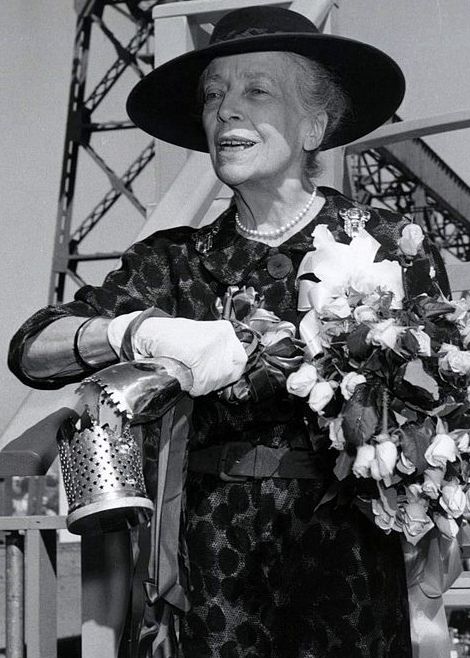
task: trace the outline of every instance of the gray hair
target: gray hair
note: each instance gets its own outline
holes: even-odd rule
[[[284,52],[283,54],[288,61],[293,64],[296,72],[295,83],[300,104],[308,115],[313,115],[322,110],[325,111],[328,119],[323,141],[328,140],[338,127],[347,120],[351,113],[350,100],[333,73],[317,62],[293,52]],[[306,175],[311,178],[318,174],[319,170],[318,156],[322,145],[320,147],[307,153],[305,171]]]

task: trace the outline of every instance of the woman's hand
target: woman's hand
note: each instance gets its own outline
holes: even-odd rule
[[[192,370],[193,383],[188,392],[193,396],[200,396],[224,387],[236,381],[242,376],[247,360],[247,355],[230,322],[224,320],[212,321],[197,321],[181,318],[171,318],[151,317],[144,320],[133,336],[133,347],[136,360],[148,358],[166,357],[179,361]],[[129,316],[120,316],[111,322],[108,329],[108,340],[118,354],[125,331],[130,322],[137,315],[133,313]]]

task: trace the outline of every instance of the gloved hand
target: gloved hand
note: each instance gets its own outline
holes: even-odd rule
[[[230,322],[224,320],[210,321],[197,321],[181,318],[149,317],[138,327],[133,338],[134,353],[136,360],[155,357],[167,357],[178,361],[190,368],[193,378],[193,384],[188,392],[193,396],[200,396],[224,387],[238,380],[243,373],[247,360],[247,355]],[[126,322],[126,316],[120,316],[111,322],[108,328],[108,339],[113,348],[118,351],[115,346],[123,337],[128,325],[136,315],[131,313],[131,318]]]

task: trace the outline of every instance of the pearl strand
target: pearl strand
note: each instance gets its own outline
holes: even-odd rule
[[[290,221],[277,229],[269,231],[259,231],[255,229],[251,229],[241,223],[238,212],[235,215],[235,223],[242,232],[254,237],[261,238],[276,238],[281,236],[301,221],[310,208],[317,194],[317,188],[315,185],[309,200],[303,209]]]

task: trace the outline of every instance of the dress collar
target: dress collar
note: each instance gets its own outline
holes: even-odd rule
[[[274,249],[263,243],[247,239],[238,233],[235,222],[235,207],[233,203],[214,223],[199,230],[194,234],[194,246],[205,269],[209,271],[214,278],[226,285],[236,285],[245,280],[250,272],[259,267],[259,263]],[[316,217],[299,231],[275,249],[279,253],[296,252],[302,254],[312,249],[312,232],[317,224],[326,224],[337,240],[343,242],[351,241],[344,231],[338,214],[340,209],[352,207],[358,205],[332,188],[322,187],[320,190],[325,198],[325,203]],[[368,230],[372,229],[377,220],[373,214],[367,226]]]

